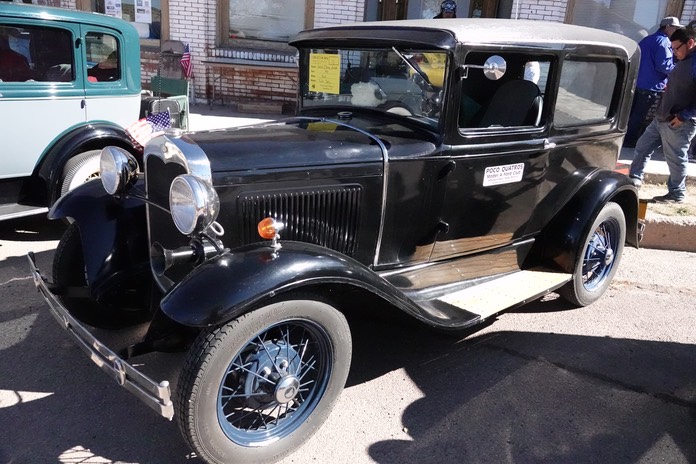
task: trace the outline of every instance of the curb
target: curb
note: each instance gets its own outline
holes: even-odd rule
[[[644,234],[642,241],[639,243],[641,248],[659,249],[666,250],[692,252],[696,252],[696,219],[690,218],[682,218],[660,217],[661,218],[646,219]]]
[[[682,217],[660,216],[651,218],[646,216],[644,234],[640,244],[641,248],[668,250],[675,251],[696,252],[696,220],[692,217]],[[643,179],[645,183],[656,184],[666,184],[669,174],[646,172]],[[629,164],[619,161],[615,170],[627,175]],[[686,182],[688,187],[696,188],[696,176],[687,176]]]

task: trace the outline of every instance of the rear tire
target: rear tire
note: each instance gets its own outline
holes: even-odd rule
[[[311,300],[289,300],[266,306],[243,315],[220,327],[203,331],[190,350],[180,376],[177,394],[179,427],[184,437],[194,451],[207,462],[223,464],[249,464],[275,461],[298,448],[319,428],[329,415],[343,388],[349,371],[352,346],[349,327],[343,315],[328,304]]]
[[[574,305],[581,307],[591,304],[600,298],[609,286],[618,268],[622,255],[626,234],[626,227],[625,216],[620,206],[612,201],[605,205],[596,218],[583,242],[582,247],[576,259],[572,280],[559,289],[558,294]]]

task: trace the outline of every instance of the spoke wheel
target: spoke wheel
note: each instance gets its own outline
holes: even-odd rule
[[[625,217],[622,210],[617,204],[610,202],[600,211],[583,243],[583,247],[577,258],[572,280],[559,290],[560,295],[570,302],[578,306],[587,306],[601,297],[608,287],[618,267],[623,250],[626,232]]]
[[[197,453],[210,462],[245,463],[274,460],[296,448],[310,436],[328,416],[346,380],[350,361],[351,346],[349,328],[342,314],[329,305],[311,300],[293,300],[270,305],[251,312],[221,327],[202,333],[190,351],[182,374],[178,393],[180,426],[185,438]]]

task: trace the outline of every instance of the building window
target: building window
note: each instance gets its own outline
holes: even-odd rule
[[[666,16],[680,16],[684,1],[662,0],[574,0],[569,5],[569,12],[568,23],[592,27],[619,33],[637,41],[656,30],[661,19]]]
[[[611,104],[618,72],[616,62],[584,61],[566,60],[562,68],[560,84],[556,102],[554,122],[556,126],[567,126],[590,123],[603,122],[609,118],[611,113]]]
[[[264,0],[260,1],[238,0],[222,0],[223,23],[221,40],[222,44],[230,44],[239,39],[252,39],[285,43],[296,34],[304,29],[311,28],[313,23],[314,0]]]
[[[166,39],[168,35],[168,0],[77,0],[78,9],[105,14],[122,19],[131,23],[136,29],[143,45],[160,46],[160,39]]]

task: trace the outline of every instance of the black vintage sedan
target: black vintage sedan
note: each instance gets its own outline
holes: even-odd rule
[[[351,360],[351,334],[344,315],[355,309],[347,295],[370,293],[434,329],[457,332],[554,290],[577,307],[593,303],[605,292],[617,269],[624,245],[638,246],[642,232],[636,188],[615,167],[626,126],[639,58],[636,42],[609,32],[559,24],[503,20],[466,19],[364,23],[304,31],[291,43],[299,49],[299,109],[297,117],[251,127],[191,133],[172,132],[156,137],[145,147],[143,167],[121,147],[106,147],[101,154],[101,178],[66,194],[50,211],[51,219],[70,218],[71,224],[56,250],[51,281],[42,276],[29,256],[35,280],[54,314],[101,368],[167,419],[177,416],[183,436],[199,456],[211,463],[274,462],[303,443],[327,418],[345,383]],[[144,353],[174,349],[187,350],[173,401],[168,381],[156,382],[137,370],[130,360]],[[116,328],[145,321],[150,325],[140,343],[107,348],[88,326]]]

